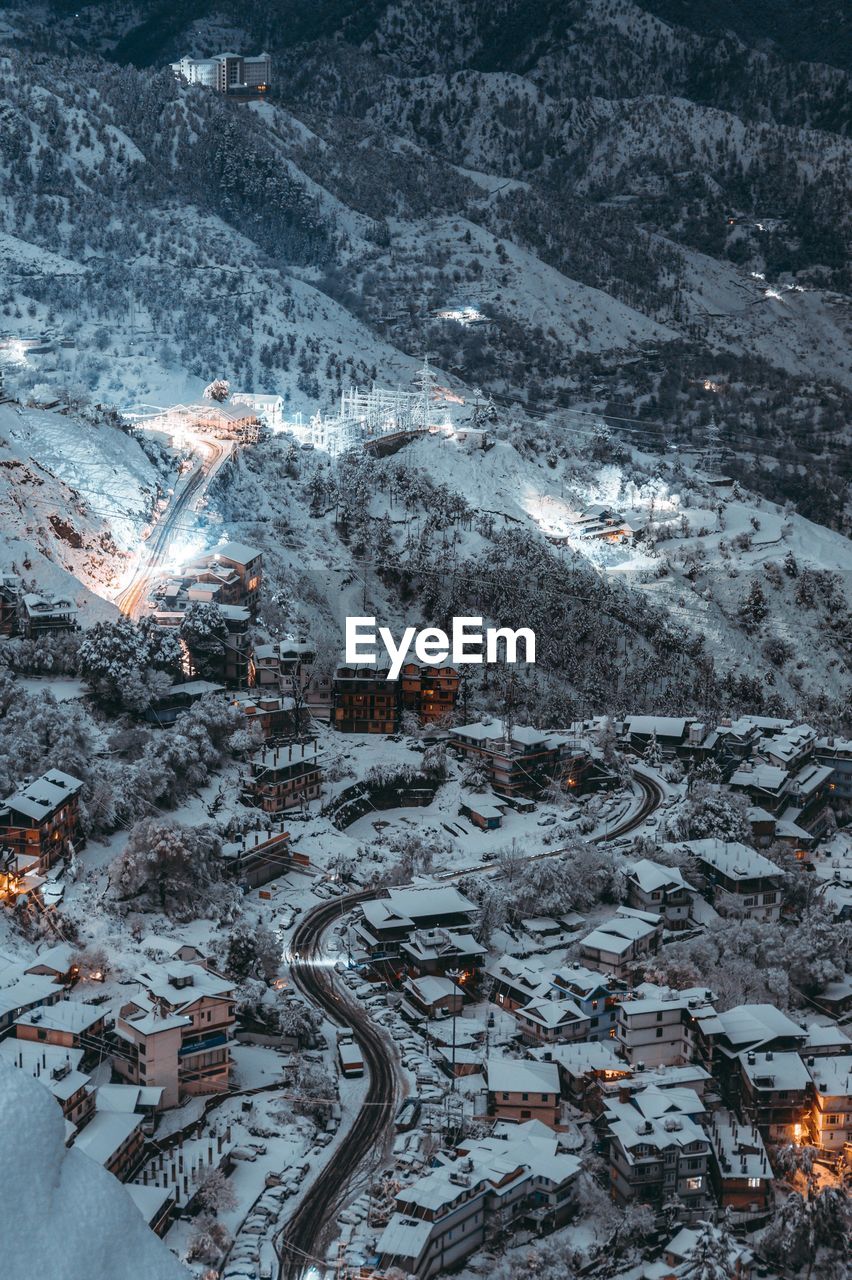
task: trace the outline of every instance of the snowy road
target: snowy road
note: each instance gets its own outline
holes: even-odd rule
[[[177,540],[187,515],[197,508],[211,481],[223,463],[230,455],[233,446],[228,443],[212,440],[198,442],[198,447],[204,456],[196,461],[180,489],[175,494],[169,506],[140,550],[138,562],[130,582],[119,594],[115,601],[122,613],[134,618],[140,613],[152,576],[157,569],[164,566],[168,552]]]

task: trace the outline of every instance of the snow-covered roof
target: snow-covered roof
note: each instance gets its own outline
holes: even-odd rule
[[[690,721],[686,718],[645,715],[627,717],[626,724],[630,733],[642,736],[654,734],[658,737],[674,738],[678,739],[682,738]]]
[[[408,980],[408,985],[425,1004],[432,1004],[437,1001],[449,999],[460,995],[459,988],[448,978],[437,976],[426,975],[419,978]]]
[[[423,888],[395,888],[389,890],[389,901],[393,910],[401,916],[408,916],[414,920],[444,915],[464,915],[473,916],[476,911],[475,905],[453,886],[442,886]]]
[[[10,796],[4,802],[4,806],[13,811],[38,820],[43,819],[67,801],[69,797],[77,795],[83,787],[83,781],[54,768]]]
[[[810,1070],[816,1092],[824,1097],[852,1097],[852,1052],[844,1054],[826,1055],[817,1058]]]
[[[732,787],[753,788],[772,793],[780,791],[788,781],[788,773],[784,768],[763,763],[754,763],[750,762],[739,767],[731,776],[730,783]]]
[[[105,1017],[105,1010],[103,1006],[87,1004],[76,1000],[64,999],[53,1004],[44,1006],[23,1015],[17,1021],[17,1025],[34,1026],[47,1030],[75,1034],[83,1033]]]
[[[714,837],[684,842],[685,846],[700,860],[730,880],[748,880],[766,877],[780,877],[786,875],[782,869],[749,846],[737,841],[726,842]]]
[[[643,892],[652,892],[664,889],[679,888],[692,889],[691,885],[685,880],[679,868],[665,866],[648,859],[642,859],[627,866],[629,878],[634,879]]]
[[[106,1165],[121,1147],[140,1128],[141,1118],[135,1115],[122,1112],[97,1111],[89,1122],[78,1134],[73,1145],[91,1159],[102,1165]]]
[[[227,560],[231,560],[243,567],[253,560],[262,555],[261,549],[234,541],[223,543],[211,549],[209,555],[214,558],[218,557]]]
[[[798,1053],[790,1052],[760,1052],[744,1051],[738,1055],[742,1071],[757,1087],[767,1087],[775,1091],[805,1091],[810,1083],[810,1075],[807,1068]],[[762,1086],[763,1081],[769,1082]]]
[[[775,1006],[767,1003],[743,1004],[717,1014],[718,1021],[723,1032],[733,1045],[753,1045],[779,1037],[806,1038],[806,1034],[800,1026]]]
[[[509,1059],[498,1057],[490,1057],[487,1064],[487,1079],[489,1092],[523,1092],[553,1095],[559,1095],[559,1080],[558,1069],[555,1063],[551,1063]]]
[[[592,1071],[622,1071],[626,1073],[631,1070],[630,1065],[618,1056],[612,1044],[608,1041],[581,1041],[568,1044],[560,1044],[544,1047],[536,1047],[530,1051],[539,1059],[548,1054],[548,1061],[552,1060],[558,1063],[568,1075],[579,1076]]]
[[[412,1265],[416,1263],[429,1241],[433,1227],[431,1222],[404,1216],[399,1213],[394,1213],[389,1220],[376,1246],[378,1254],[411,1260]]]

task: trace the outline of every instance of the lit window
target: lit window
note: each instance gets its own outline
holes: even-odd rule
[[[697,1176],[695,1177],[691,1177],[686,1180],[686,1187],[688,1191],[699,1191],[702,1189],[703,1181],[703,1176]]]
[[[760,1178],[752,1177],[747,1179],[747,1184],[749,1188],[759,1188],[761,1183]]]

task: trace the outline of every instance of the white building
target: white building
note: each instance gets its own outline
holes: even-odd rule
[[[621,977],[629,973],[633,964],[655,951],[659,945],[662,929],[660,914],[639,911],[621,907],[615,916],[599,925],[580,941],[581,954],[590,964]]]
[[[230,403],[244,405],[253,411],[271,431],[282,430],[284,409],[284,401],[282,396],[277,394],[236,392],[230,396]]]
[[[211,88],[220,93],[231,93],[252,91],[261,93],[268,90],[272,76],[270,55],[264,52],[254,55],[243,55],[227,52],[200,59],[185,56],[170,66],[175,77],[191,84],[198,84]]]
[[[622,1053],[632,1065],[643,1064],[648,1067],[679,1064],[691,1061],[694,1055],[694,1028],[690,1014],[701,1007],[710,1006],[710,993],[703,989],[672,991],[656,989],[650,984],[643,984],[639,998],[623,1000],[617,1010],[616,1039]]]

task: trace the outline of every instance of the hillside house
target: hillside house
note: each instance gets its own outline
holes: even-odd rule
[[[466,818],[475,826],[484,831],[498,830],[502,826],[503,810],[486,796],[476,794],[472,792],[462,792],[459,797],[459,815]]]
[[[740,1076],[740,1103],[743,1116],[758,1129],[766,1140],[782,1144],[801,1141],[811,1108],[812,1082],[808,1069],[797,1052],[749,1051],[739,1054]]]
[[[618,977],[627,977],[638,963],[658,949],[662,933],[661,917],[655,913],[637,911],[624,907],[618,909],[617,914],[599,925],[580,941],[581,956],[590,964],[609,972]]]
[[[710,1142],[701,1124],[704,1114],[703,1102],[690,1090],[661,1090],[653,1086],[635,1093],[627,1102],[610,1101],[606,1112],[610,1137],[609,1157],[611,1194],[616,1203],[623,1205],[635,1200],[659,1208],[675,1196],[687,1213],[702,1210],[711,1200],[709,1184]]]
[[[117,1046],[113,1068],[127,1083],[163,1088],[162,1107],[174,1106],[185,1096],[226,1092],[229,1087],[232,1062],[230,1052],[235,1014],[233,982],[200,965],[176,960],[161,964],[151,963],[137,974],[141,989],[120,1010],[116,1025]]]
[[[852,740],[831,736],[817,739],[814,746],[814,760],[820,765],[831,768],[832,772],[829,784],[829,792],[834,799],[847,802],[852,801]]]
[[[714,906],[723,913],[729,912],[756,919],[775,920],[780,919],[783,882],[786,874],[781,868],[751,848],[737,841],[725,842],[715,837],[685,842],[684,848],[695,857],[708,888]]]
[[[474,763],[480,764],[497,794],[502,797],[525,796],[535,798],[555,779],[565,779],[567,785],[575,785],[568,763],[571,757],[571,741],[567,736],[550,733],[527,726],[512,725],[507,736],[505,724],[498,719],[487,722],[455,727],[450,730],[449,746]]]
[[[500,1233],[518,1224],[542,1234],[568,1221],[571,1190],[580,1169],[579,1159],[559,1152],[555,1138],[547,1142],[542,1127],[533,1121],[503,1133],[498,1125],[490,1138],[466,1141],[456,1152],[440,1152],[431,1168],[396,1194],[395,1211],[377,1242],[378,1266],[384,1273],[394,1268],[423,1280],[453,1268]]]
[[[836,1159],[852,1145],[852,1052],[805,1059],[811,1076],[813,1103],[806,1117],[806,1141],[818,1148],[823,1158]]]
[[[402,1014],[419,1023],[443,1017],[455,1017],[461,1013],[464,1000],[463,991],[455,982],[445,977],[427,975],[419,978],[408,978],[402,986],[403,1000],[400,1007]]]
[[[8,797],[0,806],[0,845],[9,848],[16,854],[37,861],[39,873],[44,874],[58,861],[84,842],[79,800],[83,787],[82,781],[54,768]]]
[[[32,1009],[15,1020],[15,1031],[18,1039],[57,1046],[67,1049],[84,1049],[84,1055],[91,1054],[96,1062],[100,1057],[100,1050],[105,1032],[106,1010],[102,1004],[92,1004],[64,997],[56,1002]]]
[[[641,859],[627,867],[627,902],[630,907],[646,912],[658,912],[661,916],[666,929],[675,930],[687,927],[696,891],[683,876],[679,868],[664,866],[648,859]]]
[[[294,699],[280,694],[259,693],[249,689],[237,691],[230,696],[230,704],[245,715],[247,728],[265,741],[293,739],[307,727],[309,716],[306,707],[297,715]]]
[[[760,1133],[753,1125],[739,1121],[734,1113],[723,1108],[711,1110],[705,1128],[713,1149],[710,1170],[711,1181],[719,1206],[752,1219],[768,1214],[773,1206],[774,1175]]]
[[[296,807],[303,807],[320,796],[322,783],[321,756],[315,741],[263,748],[250,761],[250,777],[244,782],[244,794],[249,801],[269,814],[278,815]]]
[[[245,891],[257,888],[287,873],[294,865],[305,866],[309,860],[304,855],[296,855],[291,848],[289,832],[279,827],[275,827],[268,830],[263,829],[245,832],[238,839],[222,844],[222,856],[229,873]]]
[[[32,592],[21,595],[18,613],[18,633],[25,638],[34,639],[42,635],[78,629],[77,616],[77,606],[69,599],[44,597]]]
[[[488,1059],[486,1076],[488,1114],[503,1120],[519,1123],[532,1119],[538,1120],[553,1130],[560,1124],[561,1104],[558,1067],[553,1063],[510,1059],[492,1056]]]
[[[121,1181],[126,1181],[131,1175],[140,1159],[144,1143],[144,1136],[140,1117],[134,1113],[98,1111],[75,1139],[74,1147],[99,1164]]]
[[[631,998],[624,997],[618,1007],[616,1021],[616,1042],[627,1061],[634,1065],[642,1064],[647,1067],[678,1064],[692,1061],[694,1054],[694,1024],[690,1012],[711,1004],[711,993],[702,988],[679,991],[662,990],[644,983]]]
[[[458,971],[464,984],[472,982],[488,950],[469,931],[462,929],[446,929],[438,927],[433,929],[416,929],[400,942],[399,953],[413,975],[445,975],[451,971]]]
[[[609,1040],[613,1037],[619,1002],[625,989],[625,983],[612,975],[588,968],[576,961],[555,971],[553,975],[554,986],[561,991],[565,991],[591,1021],[587,1039],[591,1041]]]
[[[287,640],[255,646],[252,654],[249,684],[264,693],[275,692],[291,696],[301,690],[301,697],[314,718],[324,722],[330,721],[332,712],[333,691],[331,678],[317,666],[317,657],[314,646],[307,642]]]
[[[340,732],[392,734],[399,728],[400,713],[398,682],[387,678],[387,664],[361,665],[338,664],[333,679],[333,724]]]
[[[642,754],[654,738],[663,756],[669,758],[679,755],[688,743],[689,719],[680,717],[641,715],[627,717],[624,723],[623,740],[630,749],[638,754]]]

